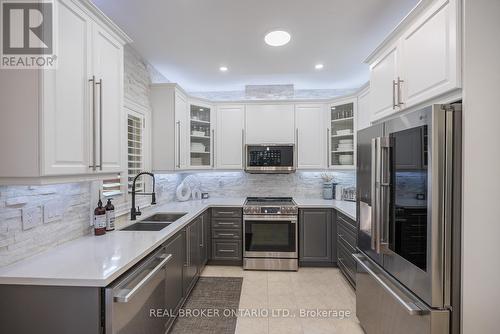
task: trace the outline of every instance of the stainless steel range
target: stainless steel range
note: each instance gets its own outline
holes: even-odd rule
[[[244,269],[253,270],[287,270],[296,271],[298,268],[298,207],[291,197],[248,197],[243,207],[244,251],[243,255],[244,259]]]

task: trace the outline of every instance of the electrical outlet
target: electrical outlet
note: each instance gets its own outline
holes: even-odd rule
[[[59,201],[52,201],[45,204],[44,205],[44,221],[43,221],[45,224],[56,221],[61,220],[63,215],[63,210],[61,205]]]
[[[42,211],[40,206],[33,206],[35,207],[23,208],[22,211],[22,222],[23,230],[27,230],[32,228],[42,223]]]

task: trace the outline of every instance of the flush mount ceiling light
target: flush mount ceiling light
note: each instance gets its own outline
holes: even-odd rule
[[[320,63],[319,63],[315,65],[315,69],[318,70],[320,70],[324,68],[324,65]]]
[[[280,30],[275,30],[277,31],[272,31],[265,35],[264,39],[266,44],[277,47],[278,46],[282,46],[287,44],[291,40],[291,36],[288,32]]]
[[[218,69],[222,72],[224,72],[228,71],[228,67],[224,66],[222,66]]]

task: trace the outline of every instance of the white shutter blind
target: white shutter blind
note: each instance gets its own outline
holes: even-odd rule
[[[143,146],[144,124],[144,118],[141,116],[136,116],[129,113],[128,118],[128,191],[132,192],[132,183],[135,176],[143,170],[144,166]],[[140,192],[144,190],[144,183],[141,176],[136,183],[136,191]]]
[[[121,188],[121,179],[119,173],[115,178],[103,180],[102,191],[103,198],[104,197],[112,197],[123,194],[122,193]]]

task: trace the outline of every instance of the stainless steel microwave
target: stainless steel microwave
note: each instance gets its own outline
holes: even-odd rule
[[[246,161],[245,170],[249,173],[291,173],[295,171],[295,146],[292,144],[260,144],[258,145],[246,145]]]

